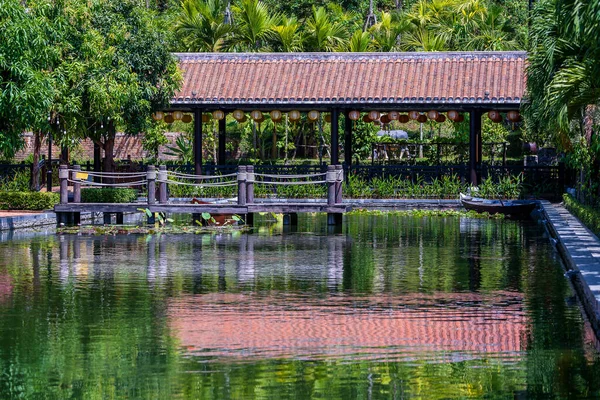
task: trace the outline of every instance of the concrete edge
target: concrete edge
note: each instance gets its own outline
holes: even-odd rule
[[[588,319],[597,338],[600,338],[600,303],[596,298],[581,272],[576,262],[569,251],[564,244],[560,235],[557,231],[551,219],[545,206],[551,204],[546,201],[542,201],[542,214],[544,218],[544,225],[550,237],[554,239],[556,248],[564,263],[567,271],[575,271],[567,275],[577,294],[580,299]],[[598,238],[582,223],[581,225],[594,237]]]

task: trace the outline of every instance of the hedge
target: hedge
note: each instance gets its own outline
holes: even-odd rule
[[[53,208],[53,206],[59,202],[59,193],[31,192],[0,192],[0,209],[17,210],[44,210]]]
[[[126,188],[85,188],[81,190],[81,201],[84,203],[129,203],[137,201],[137,190]]]
[[[600,211],[596,208],[589,206],[584,205],[579,202],[572,196],[568,194],[563,194],[563,201],[566,208],[573,214],[596,235],[600,237]]]

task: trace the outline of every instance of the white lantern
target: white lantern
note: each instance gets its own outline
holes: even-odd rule
[[[183,112],[181,111],[176,111],[172,113],[174,120],[181,120],[183,116]]]
[[[245,116],[245,113],[241,110],[237,109],[239,110],[234,110],[232,113],[233,118],[237,120],[238,122],[242,122]]]
[[[368,114],[370,119],[373,121],[375,121],[379,119],[380,117],[380,113],[377,111],[370,111]]]
[[[297,110],[293,110],[288,113],[288,115],[290,120],[293,121],[298,121],[300,118],[301,113]]]
[[[221,120],[225,117],[225,113],[221,110],[217,110],[213,111],[212,115],[215,120]]]
[[[308,112],[307,116],[309,120],[313,122],[317,120],[318,120],[319,116],[319,112],[315,110],[312,110]]]
[[[152,118],[157,121],[162,120],[164,117],[164,113],[161,111],[156,111],[156,112],[152,114]]]
[[[282,115],[281,111],[277,110],[272,110],[270,113],[271,120],[275,122],[279,122],[281,120],[282,116]]]
[[[398,120],[399,116],[400,115],[398,111],[390,111],[387,115],[390,120]]]
[[[351,120],[353,121],[357,121],[360,117],[360,112],[355,110],[351,111],[350,111],[348,115]]]

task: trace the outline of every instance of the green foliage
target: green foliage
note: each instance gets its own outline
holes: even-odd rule
[[[0,192],[8,191],[9,192],[25,192],[30,191],[30,170],[19,170],[11,177],[5,177],[4,179],[0,179]]]
[[[483,180],[478,187],[479,191],[475,194],[479,197],[490,199],[517,199],[521,197],[523,190],[523,175],[518,175],[516,176],[505,176],[495,180],[490,177]]]
[[[81,191],[81,201],[84,203],[131,203],[136,201],[138,196],[137,191],[138,190],[126,188],[83,188]]]
[[[572,213],[597,236],[600,236],[600,212],[597,207],[595,207],[584,205],[577,201],[575,198],[568,194],[563,194],[563,202],[566,208]]]
[[[59,200],[59,195],[56,193],[32,192],[0,192],[0,209],[17,210],[42,210],[51,209]]]
[[[505,215],[497,213],[498,214],[481,213],[471,210],[467,211],[449,210],[430,210],[426,209],[420,210],[415,209],[411,210],[402,210],[386,211],[374,210],[356,209],[347,213],[347,215],[372,216],[384,216],[407,217],[415,217],[419,218],[428,217],[460,217],[486,219],[504,219]]]

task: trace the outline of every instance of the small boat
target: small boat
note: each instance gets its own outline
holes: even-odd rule
[[[534,200],[491,200],[473,197],[460,193],[460,199],[462,204],[465,209],[482,213],[487,212],[490,214],[498,214],[498,213],[517,218],[518,217],[527,217],[535,209],[538,203]]]

